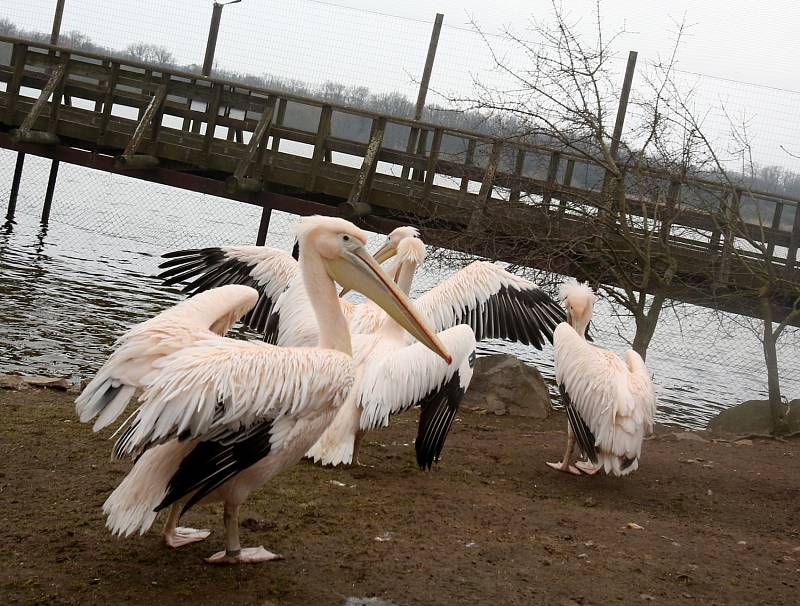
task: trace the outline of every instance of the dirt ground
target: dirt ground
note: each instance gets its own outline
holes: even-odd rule
[[[106,531],[100,507],[129,465],[109,462],[109,431],[97,436],[75,419],[70,395],[37,389],[25,392],[0,391],[0,590],[3,604],[180,604],[343,605],[350,598],[376,597],[363,604],[605,604],[609,603],[798,604],[800,597],[800,442],[754,439],[732,444],[731,437],[661,428],[645,445],[641,469],[629,478],[575,477],[550,471],[543,462],[561,458],[564,417],[541,421],[463,413],[454,427],[439,466],[430,474],[415,469],[412,444],[417,414],[402,415],[390,428],[368,434],[362,460],[374,468],[324,469],[303,462],[252,495],[243,508],[245,546],[263,545],[285,556],[284,560],[256,566],[213,568],[201,559],[222,547],[221,508],[200,507],[187,513],[184,524],[214,529],[208,541],[173,551],[164,547],[155,528],[143,537],[117,539]]]

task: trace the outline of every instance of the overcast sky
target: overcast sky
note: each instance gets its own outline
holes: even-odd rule
[[[532,16],[546,21],[551,11],[550,0],[406,0],[390,2],[375,0],[245,0],[224,9],[217,55],[217,66],[253,73],[269,73],[317,84],[331,79],[381,92],[397,90],[413,99],[426,50],[434,13],[444,13],[444,26],[431,87],[444,94],[467,91],[474,76],[490,78],[488,53],[469,25],[471,15],[486,32],[498,32],[507,25],[522,33]],[[665,3],[642,0],[605,0],[602,17],[606,35],[624,29],[626,33],[616,42],[621,72],[627,50],[638,50],[642,64],[670,54],[678,21],[685,18],[690,27],[679,52],[679,69],[718,77],[691,80],[710,105],[723,106],[738,119],[749,121],[762,162],[792,165],[800,171],[800,162],[791,160],[778,148],[800,140],[800,2],[783,0],[756,3],[751,0],[671,0]],[[136,41],[149,41],[168,47],[180,62],[202,62],[212,0],[67,0],[62,31],[82,30],[98,43],[119,48]],[[7,16],[24,27],[48,31],[55,0],[0,0],[0,17]],[[588,30],[593,25],[593,0],[562,0],[570,18]],[[725,120],[719,107],[708,116],[712,127]],[[757,84],[782,90],[745,86],[737,81]]]

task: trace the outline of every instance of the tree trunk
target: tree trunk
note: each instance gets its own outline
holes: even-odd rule
[[[647,350],[654,334],[663,305],[666,297],[658,291],[654,296],[646,313],[636,315],[636,330],[631,348],[640,355],[644,361],[646,359]]]
[[[786,418],[786,407],[782,403],[776,344],[777,339],[772,326],[774,320],[768,295],[761,295],[760,300],[763,324],[763,349],[767,371],[768,387],[768,395],[773,425],[773,433],[777,434],[786,433],[788,429]]]

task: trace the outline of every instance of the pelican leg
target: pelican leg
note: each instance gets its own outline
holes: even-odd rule
[[[283,558],[279,555],[271,552],[262,546],[255,548],[242,548],[240,543],[238,515],[239,511],[239,505],[231,505],[226,501],[224,511],[224,522],[226,529],[226,550],[215,553],[205,560],[209,564],[218,564],[259,563]]]
[[[356,433],[353,447],[352,464],[356,466],[365,467],[375,467],[372,465],[361,463],[359,459],[359,455],[361,444],[367,431],[359,429]]]
[[[568,422],[567,431],[567,443],[565,453],[561,462],[555,463],[547,462],[546,464],[550,467],[556,470],[575,475],[581,475],[581,471],[570,463],[575,443],[575,437],[571,427]]]
[[[587,475],[593,475],[600,471],[603,465],[596,465],[588,461],[576,461],[575,466],[583,473]]]
[[[186,545],[204,540],[210,535],[210,531],[205,529],[201,530],[192,528],[182,527],[177,527],[177,523],[180,516],[181,509],[179,503],[174,503],[171,507],[163,531],[164,540],[169,548],[178,548]]]

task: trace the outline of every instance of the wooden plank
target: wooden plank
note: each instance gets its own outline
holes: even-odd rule
[[[420,157],[425,158],[427,155],[426,151],[427,145],[428,129],[421,129],[419,132],[419,139],[417,144],[416,155]],[[423,181],[423,175],[422,171],[418,169],[413,169],[411,177],[413,181]]]
[[[361,167],[357,175],[356,180],[352,188],[347,202],[355,207],[359,203],[369,203],[369,196],[373,181],[379,153],[382,144],[386,126],[386,118],[380,117],[373,121],[372,131],[367,150]]]
[[[62,63],[55,68],[49,78],[47,83],[42,89],[37,99],[26,116],[21,126],[17,130],[15,135],[19,140],[24,141],[29,134],[36,120],[47,102],[48,98],[52,95],[63,79],[66,69],[66,65]],[[55,97],[52,101],[56,102]]]
[[[135,153],[148,126],[155,116],[164,100],[167,92],[167,83],[162,83],[157,90],[151,99],[144,112],[140,114],[135,130],[131,138],[122,155],[125,161],[130,160]]]
[[[423,189],[422,200],[427,201],[430,195],[434,182],[435,177],[437,173],[437,166],[439,153],[443,136],[443,128],[435,129],[432,142],[425,171],[425,179]]]
[[[418,126],[414,126],[409,129],[409,135],[407,141],[406,154],[410,155],[415,153],[420,130]],[[408,179],[410,172],[410,167],[406,166],[403,166],[400,178],[404,180]]]
[[[254,159],[256,159],[256,166],[260,177],[260,168],[263,161],[264,150],[274,112],[274,106],[264,111],[252,135],[245,151],[238,163],[233,175],[226,183],[227,188],[242,189],[240,185],[248,174],[248,170]],[[259,181],[256,177],[253,181]]]
[[[313,191],[315,187],[321,164],[324,160],[325,156],[327,138],[329,137],[331,129],[332,108],[329,104],[322,107],[315,137],[314,150],[311,162],[311,168],[308,175],[307,184],[307,189]]]
[[[525,149],[518,149],[516,156],[514,172],[510,186],[510,190],[509,201],[512,203],[519,203],[521,192],[521,182],[526,154]]]

